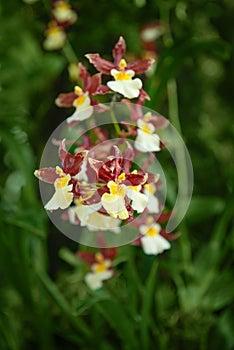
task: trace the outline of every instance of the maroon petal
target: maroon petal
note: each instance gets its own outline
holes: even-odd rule
[[[167,127],[169,123],[169,119],[168,121],[166,118],[159,116],[152,116],[149,122],[153,124],[156,129],[161,129]]]
[[[164,212],[160,213],[159,217],[157,214],[152,216],[154,216],[154,219],[156,216],[156,221],[159,223],[164,223],[168,221],[173,215],[172,211],[167,211],[169,212]]]
[[[81,167],[82,161],[83,161],[86,154],[84,153],[86,152],[81,152],[74,155],[74,156],[69,153],[65,156],[63,163],[63,168],[65,173],[69,173],[72,177],[73,176],[79,173]]]
[[[125,179],[123,183],[129,186],[136,186],[145,184],[147,180],[148,174],[127,174]]]
[[[109,189],[106,185],[101,187],[96,191],[94,192],[93,196],[85,201],[84,202],[85,205],[90,205],[98,203],[100,203],[102,195],[105,193],[110,193]],[[100,211],[101,210],[97,211],[100,212]],[[106,214],[106,211],[105,212]]]
[[[116,257],[117,253],[117,248],[101,248],[101,252],[105,259],[108,259],[112,260]]]
[[[173,234],[167,233],[165,229],[163,229],[160,231],[160,235],[164,237],[165,239],[170,240],[176,240],[180,235],[180,233],[178,232]]]
[[[59,176],[56,172],[56,169],[51,167],[47,167],[49,168],[42,168],[38,170],[35,171],[34,174],[37,178],[47,183],[53,184],[55,181]]]
[[[147,94],[145,90],[142,89],[141,88],[139,97],[136,103],[138,105],[144,106],[143,105],[145,100],[150,100],[150,96]]]
[[[88,161],[91,167],[95,172],[97,175],[98,176],[99,169],[103,166],[104,163],[103,162],[92,158],[88,158]]]
[[[125,53],[126,49],[126,46],[124,38],[121,35],[120,37],[114,48],[112,52],[115,64],[118,65],[122,58]]]
[[[79,258],[84,262],[89,265],[91,265],[95,263],[96,261],[95,257],[95,253],[83,251],[79,251],[77,254],[78,258]]]
[[[100,85],[96,91],[96,94],[101,94],[99,95],[104,94],[105,94],[111,91],[108,86],[102,85]]]
[[[98,71],[104,74],[109,75],[110,75],[110,71],[114,68],[115,68],[115,65],[112,63],[102,58],[101,58],[99,54],[88,54],[84,56],[87,57],[90,63],[92,63]]]
[[[73,92],[69,93],[62,93],[56,98],[55,103],[58,107],[72,107],[73,105],[74,100],[77,98],[77,95]]]
[[[130,142],[126,142],[127,144],[127,148],[124,153],[123,156],[123,161],[122,166],[124,174],[125,173],[129,173],[130,171],[131,165],[134,158],[134,153],[135,155],[133,148],[129,143]]]
[[[88,82],[88,80],[90,76],[90,75],[86,69],[86,67],[81,63],[79,63],[78,68],[79,76],[81,79],[83,83],[83,90],[86,91],[87,91],[86,87]]]
[[[148,173],[147,172],[148,176],[146,183],[157,183],[159,179],[160,175],[159,177],[159,174]]]
[[[134,71],[136,75],[137,74],[140,74],[146,71],[151,67],[155,60],[153,59],[141,59],[143,60],[138,60],[134,62],[130,63],[127,65],[127,69],[130,69]]]
[[[91,77],[90,78],[88,82],[89,84],[88,83],[86,90],[84,91],[88,91],[90,95],[96,95],[98,92],[98,90],[101,85],[101,73],[98,73],[96,74]]]
[[[65,144],[65,140],[64,138],[60,144],[58,154],[59,152],[59,156],[61,160],[62,165],[64,161],[64,160],[67,155],[68,152],[67,152]]]
[[[116,179],[115,173],[114,173],[108,165],[105,164],[99,169],[98,176],[100,180],[105,182],[107,183],[112,180],[113,181],[117,180]]]

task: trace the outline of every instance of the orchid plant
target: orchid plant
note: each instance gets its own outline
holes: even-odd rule
[[[48,211],[63,210],[61,217],[72,225],[77,225],[98,233],[108,230],[120,235],[122,227],[126,224],[131,225],[137,234],[137,238],[131,243],[142,246],[144,253],[151,255],[157,255],[170,248],[169,240],[177,238],[177,234],[169,234],[161,227],[162,219],[162,204],[157,195],[158,190],[161,184],[159,175],[149,171],[149,166],[154,160],[154,152],[159,152],[163,147],[163,142],[160,138],[159,131],[167,126],[167,120],[150,112],[144,113],[143,107],[145,100],[151,99],[143,87],[142,74],[148,71],[154,63],[154,59],[142,59],[127,63],[124,57],[126,50],[125,38],[120,37],[113,50],[113,63],[96,54],[87,54],[86,57],[98,72],[91,77],[84,64],[79,63],[78,70],[81,86],[76,85],[72,92],[59,94],[55,102],[58,107],[75,108],[66,120],[67,127],[72,128],[91,118],[94,112],[100,112],[112,108],[99,102],[100,95],[105,95],[111,102],[116,101],[121,102],[129,109],[130,120],[118,122],[111,111],[115,128],[115,135],[104,126],[98,126],[92,120],[92,130],[83,135],[82,142],[76,143],[76,148],[71,152],[66,148],[70,141],[65,138],[59,141],[58,153],[60,162],[56,167],[45,167],[35,171],[35,175],[42,181],[54,185],[54,193],[44,207]],[[92,289],[99,289],[105,280],[110,278],[114,275],[111,261],[117,256],[117,250],[110,256],[104,242],[101,252],[93,254],[80,251],[77,256],[87,263],[90,267],[85,278],[87,285]],[[59,2],[54,12],[55,17],[67,21],[60,12],[63,7]],[[138,155],[146,155],[143,167],[137,166]],[[104,144],[105,151],[103,155],[95,146],[100,143]],[[113,137],[118,138],[119,143],[112,141]],[[74,20],[70,10],[66,9]]]

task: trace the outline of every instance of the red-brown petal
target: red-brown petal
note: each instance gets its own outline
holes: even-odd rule
[[[75,155],[74,156],[69,153],[65,156],[63,163],[63,168],[65,173],[69,173],[72,177],[73,176],[79,173],[81,166],[81,164],[85,156],[85,155],[84,151],[83,153],[78,153]]]
[[[84,56],[87,57],[90,63],[92,63],[98,71],[104,74],[109,75],[110,75],[110,71],[114,68],[115,68],[115,65],[113,63],[106,60],[102,58],[101,58],[99,54],[88,54]]]
[[[176,240],[180,235],[180,233],[178,232],[171,234],[172,233],[167,233],[165,229],[163,229],[160,231],[160,235],[164,237],[165,239],[170,240]]]
[[[116,257],[117,253],[117,248],[101,248],[101,252],[105,259],[108,259],[112,260]]]
[[[122,58],[125,53],[126,49],[126,46],[124,38],[121,35],[120,37],[114,48],[112,52],[115,64],[118,65]]]
[[[81,63],[79,63],[78,68],[79,76],[81,79],[83,83],[83,89],[84,91],[88,90],[86,88],[88,80],[88,79],[90,76],[90,75],[86,69],[86,67]]]
[[[86,89],[86,91],[88,91],[90,95],[95,95],[99,92],[97,92],[99,87],[101,86],[101,75],[102,74],[98,73],[96,74],[91,77],[90,78],[88,83],[89,83]]]
[[[47,183],[53,184],[55,181],[59,176],[56,172],[56,169],[51,167],[47,167],[49,168],[42,168],[38,170],[35,171],[34,174],[38,179]]]
[[[147,173],[145,174],[126,174],[126,177],[123,183],[129,186],[136,186],[145,184],[147,180]]]
[[[146,71],[151,67],[155,60],[153,59],[141,59],[143,60],[138,60],[134,62],[130,63],[127,65],[127,69],[132,70],[136,73],[134,74],[140,74]]]
[[[55,101],[55,104],[59,107],[72,107],[73,105],[74,100],[77,98],[77,95],[73,92],[69,93],[63,93],[59,94]]]
[[[95,257],[95,253],[83,251],[79,251],[77,254],[78,258],[79,258],[84,262],[89,265],[91,265],[95,263],[96,261]]]

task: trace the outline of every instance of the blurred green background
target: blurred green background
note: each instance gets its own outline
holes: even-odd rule
[[[234,290],[233,267],[234,238],[233,217],[234,208],[233,187],[234,164],[233,160],[234,66],[233,54],[234,34],[234,2],[230,0],[217,1],[131,0],[69,1],[78,13],[78,21],[68,29],[68,38],[79,60],[87,62],[83,55],[90,52],[98,52],[108,58],[112,48],[120,35],[125,37],[129,54],[141,57],[139,30],[144,25],[158,19],[166,25],[166,32],[157,42],[159,55],[157,68],[153,76],[145,81],[145,88],[151,95],[150,107],[166,116],[170,116],[182,134],[191,156],[194,168],[194,193],[190,208],[179,229],[182,234],[170,251],[159,257],[146,256],[136,247],[123,247],[119,249],[119,263],[115,278],[106,283],[105,287],[95,292],[89,291],[83,281],[85,270],[82,264],[76,257],[77,244],[67,239],[50,224],[39,197],[38,182],[32,174],[38,168],[43,148],[52,131],[70,112],[55,107],[54,100],[58,93],[72,90],[74,83],[69,82],[68,66],[72,53],[68,44],[61,51],[47,52],[42,47],[45,28],[50,18],[50,0],[39,0],[31,5],[19,0],[7,0],[0,3],[0,127],[1,162],[0,245],[0,349],[94,349],[106,350],[115,349],[213,349],[233,350],[234,346]],[[179,121],[173,114],[173,95],[170,99],[170,86],[177,86],[179,106]]]

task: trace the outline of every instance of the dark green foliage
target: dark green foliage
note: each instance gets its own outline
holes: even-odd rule
[[[88,52],[99,52],[109,58],[111,49],[121,34],[125,36],[129,52],[139,56],[141,52],[139,30],[141,26],[160,17],[171,29],[171,37],[158,40],[160,56],[155,74],[145,82],[145,88],[152,98],[148,105],[164,115],[168,115],[167,87],[171,79],[177,79],[181,130],[192,159],[195,175],[194,197],[187,215],[180,227],[181,237],[173,244],[172,250],[156,258],[144,255],[140,248],[131,246],[120,247],[116,264],[116,274],[114,278],[106,282],[104,288],[95,292],[90,292],[84,282],[85,267],[72,251],[78,248],[74,242],[69,250],[60,233],[56,232],[56,244],[48,244],[48,238],[55,230],[49,222],[40,200],[37,182],[32,173],[38,167],[42,150],[51,132],[66,116],[67,112],[54,107],[54,100],[58,93],[71,90],[73,86],[69,81],[67,70],[69,50],[48,53],[43,50],[42,45],[45,27],[50,17],[50,1],[42,0],[30,6],[19,0],[8,0],[0,3],[0,146],[1,163],[0,242],[0,350],[54,349],[123,350],[150,349],[232,350],[234,346],[234,285],[233,272],[234,234],[233,221],[234,203],[232,195],[234,170],[233,161],[233,112],[234,108],[233,89],[234,63],[233,59],[234,7],[231,0],[219,1],[129,1],[70,1],[79,14],[78,21],[68,29],[68,37],[80,61],[87,63],[83,55]],[[171,189],[172,197],[176,187],[172,182]],[[60,264],[51,260],[55,256],[60,260]],[[48,273],[53,265],[53,279]]]

